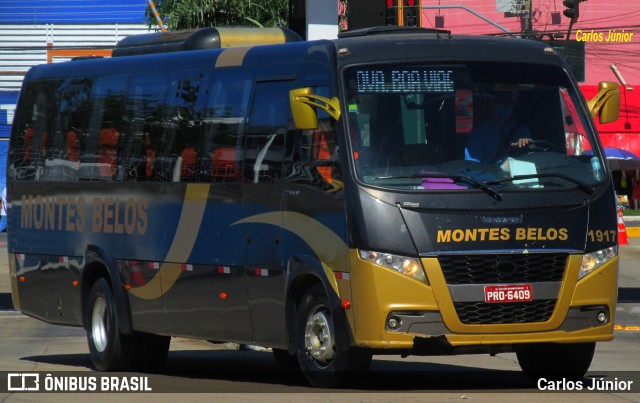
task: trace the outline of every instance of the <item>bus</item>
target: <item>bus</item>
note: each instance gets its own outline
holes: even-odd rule
[[[85,58],[32,68],[25,77],[11,134],[7,178],[9,254],[13,304],[21,313],[51,323],[85,328],[93,366],[98,370],[157,369],[166,360],[172,336],[270,347],[279,363],[301,371],[312,386],[335,387],[368,370],[373,355],[515,354],[522,369],[530,378],[579,378],[588,371],[597,342],[613,339],[618,269],[617,226],[613,182],[592,120],[615,121],[620,104],[617,83],[602,83],[599,95],[587,104],[565,60],[549,46],[526,39],[453,35],[447,31],[386,27],[347,32],[335,40],[297,41],[291,33],[264,34],[226,29],[150,34],[121,41],[110,58]],[[480,157],[477,146],[495,146],[492,159]]]

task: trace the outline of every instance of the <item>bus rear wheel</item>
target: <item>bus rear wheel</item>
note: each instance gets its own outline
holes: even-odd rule
[[[111,371],[123,369],[130,365],[132,356],[133,337],[121,334],[116,317],[116,305],[110,285],[104,278],[99,278],[91,288],[86,305],[84,322],[87,335],[91,361],[96,369],[102,371]]]
[[[344,329],[335,329],[335,320],[324,289],[320,284],[309,289],[303,298],[299,308],[295,336],[298,364],[308,382],[317,387],[337,387],[353,380],[355,375],[368,369],[371,362],[372,355],[369,351],[346,347],[339,348],[336,344],[335,331],[344,331]]]
[[[516,353],[518,361],[525,375],[532,381],[537,382],[540,378],[544,378],[548,380],[561,380],[563,379],[576,381],[582,379],[588,370],[594,355],[596,342],[590,343],[577,343],[571,344],[549,343],[539,343],[516,346]]]

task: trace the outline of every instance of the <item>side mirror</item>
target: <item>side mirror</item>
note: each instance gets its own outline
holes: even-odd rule
[[[336,97],[329,99],[325,97],[314,95],[309,87],[295,89],[290,91],[290,102],[291,110],[295,125],[297,129],[316,129],[318,126],[318,120],[316,108],[320,108],[326,111],[337,121],[340,116],[340,106],[339,101]]]
[[[596,96],[587,102],[588,107],[593,117],[599,116],[599,123],[609,123],[617,120],[619,116],[620,106],[620,92],[618,83],[612,82],[599,82],[599,90]]]

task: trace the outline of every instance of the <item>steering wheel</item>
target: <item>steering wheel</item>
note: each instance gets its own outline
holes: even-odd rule
[[[556,147],[555,144],[549,141],[543,140],[533,140],[529,142],[525,148],[528,148],[531,152],[536,151],[556,151]]]
[[[539,152],[556,151],[556,147],[554,143],[546,140],[531,140],[528,144],[523,147],[519,147],[511,146],[509,152],[509,156],[515,157],[535,152]]]

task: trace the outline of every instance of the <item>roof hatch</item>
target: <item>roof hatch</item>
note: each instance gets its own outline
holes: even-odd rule
[[[294,32],[286,28],[261,28],[239,27],[222,27],[218,28],[203,28],[191,30],[183,30],[136,35],[130,36],[119,41],[113,51],[112,57],[160,53],[248,46],[272,44],[301,41],[302,39]]]

